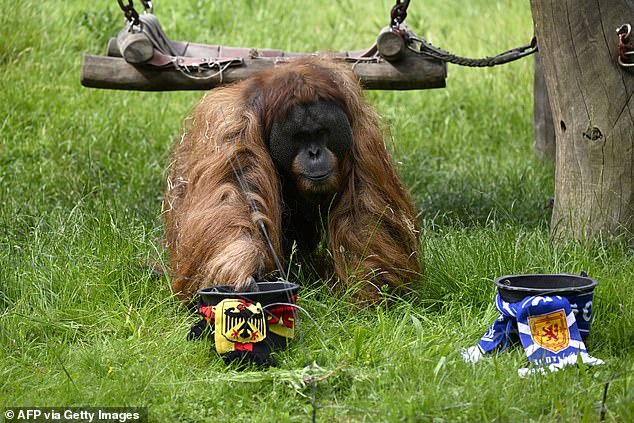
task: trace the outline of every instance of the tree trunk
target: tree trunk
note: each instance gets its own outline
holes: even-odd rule
[[[634,234],[634,99],[634,73],[627,72],[617,64],[617,50],[618,40],[616,29],[624,23],[634,24],[634,0],[531,0],[531,7],[556,131],[556,157],[555,198],[551,227],[557,237],[571,237],[578,239],[615,235],[626,231]]]
[[[555,156],[556,152],[555,145],[555,132],[549,98],[545,79],[539,54],[534,54],[534,102],[533,107],[534,117],[534,153],[540,159],[552,162],[555,161]]]

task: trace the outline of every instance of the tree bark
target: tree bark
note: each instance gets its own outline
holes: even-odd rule
[[[531,0],[531,7],[556,131],[556,155],[555,198],[551,227],[556,237],[569,237],[580,239],[617,235],[623,232],[634,233],[634,99],[634,73],[627,72],[617,64],[617,52],[618,38],[615,29],[625,23],[634,24],[634,0]]]
[[[533,112],[534,128],[534,152],[537,158],[554,163],[556,154],[555,141],[555,132],[546,83],[539,53],[534,55],[534,88],[533,92],[534,96]]]

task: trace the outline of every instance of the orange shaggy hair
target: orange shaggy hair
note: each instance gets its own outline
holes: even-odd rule
[[[164,204],[167,243],[175,293],[182,301],[189,301],[199,288],[216,285],[232,285],[238,292],[250,289],[255,281],[276,270],[273,255],[258,223],[263,222],[276,255],[283,258],[284,229],[282,225],[283,202],[280,177],[265,142],[273,123],[286,117],[293,106],[325,100],[341,107],[348,117],[353,139],[351,150],[339,163],[342,183],[325,219],[325,237],[337,278],[345,286],[354,286],[360,300],[376,300],[383,285],[393,288],[404,287],[417,277],[420,269],[417,251],[419,246],[418,231],[413,205],[392,164],[384,144],[378,117],[365,100],[357,79],[348,67],[323,59],[301,59],[268,69],[246,80],[208,92],[191,113],[184,132],[172,155]],[[246,194],[237,182],[232,165],[241,167]]]

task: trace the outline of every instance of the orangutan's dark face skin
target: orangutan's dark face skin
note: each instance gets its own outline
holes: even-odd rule
[[[352,146],[352,131],[347,116],[340,107],[332,103],[323,101],[312,103],[295,105],[284,119],[273,123],[268,140],[270,153],[276,165],[285,176],[291,178],[302,196],[309,198],[322,196],[326,194],[334,194],[340,189],[341,181],[341,164]]]

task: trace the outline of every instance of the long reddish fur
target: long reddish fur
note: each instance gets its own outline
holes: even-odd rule
[[[352,126],[353,144],[351,154],[341,162],[343,185],[327,215],[327,242],[338,281],[346,287],[354,285],[359,297],[364,300],[376,299],[384,284],[391,288],[405,287],[420,274],[418,229],[412,202],[393,166],[384,144],[378,116],[365,100],[357,79],[347,66],[323,59],[308,59],[294,61],[262,72],[244,81],[208,92],[193,110],[180,141],[173,150],[164,205],[166,238],[173,277],[173,290],[180,299],[188,302],[199,288],[214,285],[233,285],[236,290],[247,290],[253,280],[275,270],[273,256],[257,222],[263,221],[276,254],[282,258],[282,204],[280,180],[275,166],[266,148],[264,140],[275,120],[284,118],[294,104],[326,100],[342,106]],[[235,177],[232,162],[235,168],[239,163],[248,193],[244,194]],[[257,212],[246,200],[247,195],[256,204]]]

